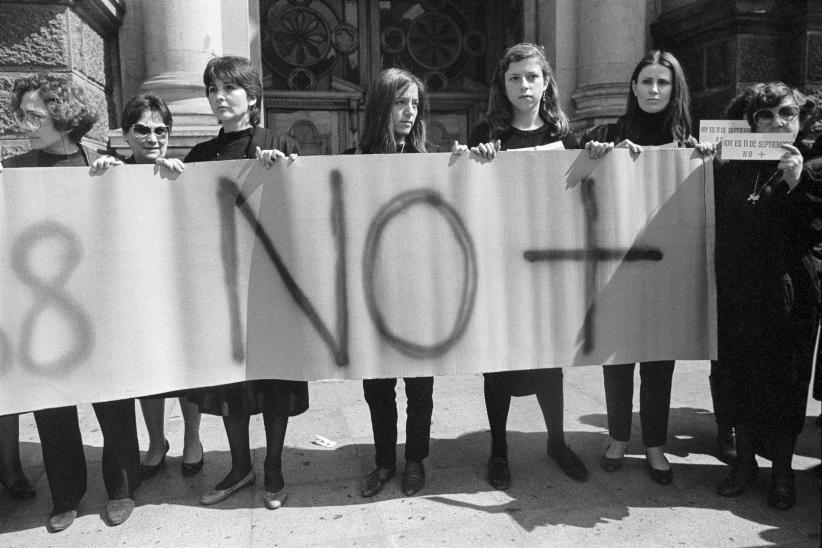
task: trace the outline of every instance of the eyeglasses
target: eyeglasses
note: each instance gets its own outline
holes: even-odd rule
[[[161,126],[151,127],[140,124],[134,124],[132,128],[135,134],[140,137],[144,138],[153,133],[157,139],[164,139],[168,137],[169,130],[167,126]]]
[[[20,126],[28,125],[35,130],[39,130],[46,116],[29,111],[16,110],[14,114],[15,118]]]
[[[755,112],[753,116],[753,119],[756,124],[760,124],[773,123],[776,117],[777,117],[784,122],[792,122],[798,117],[800,110],[796,105],[787,105],[778,108],[778,109],[775,113],[773,109],[761,109]]]

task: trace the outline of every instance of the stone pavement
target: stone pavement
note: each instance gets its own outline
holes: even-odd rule
[[[820,464],[820,428],[813,423],[820,411],[819,402],[809,400],[807,421],[794,458],[798,497],[796,508],[783,513],[766,506],[770,461],[760,460],[761,472],[755,487],[737,499],[723,499],[713,492],[727,468],[712,455],[715,445],[706,362],[679,362],[675,371],[667,452],[674,471],[674,484],[664,487],[654,484],[646,473],[636,412],[633,439],[622,470],[609,475],[598,464],[607,435],[601,370],[597,366],[565,369],[566,439],[592,472],[588,483],[577,483],[563,475],[545,453],[545,428],[535,397],[514,398],[509,419],[509,449],[513,485],[507,493],[493,490],[485,480],[485,465],[490,447],[480,375],[436,378],[428,484],[416,497],[406,498],[399,488],[400,473],[380,495],[368,501],[359,496],[359,482],[373,464],[370,423],[360,381],[311,382],[311,410],[290,421],[283,468],[290,494],[285,507],[271,512],[261,502],[264,440],[261,416],[252,419],[251,432],[258,481],[255,488],[242,490],[231,499],[210,508],[197,502],[228,470],[230,459],[220,418],[204,416],[202,430],[206,464],[199,476],[184,479],[179,472],[183,422],[174,399],[167,404],[167,432],[171,447],[167,467],[138,490],[136,511],[124,525],[110,528],[103,520],[106,498],[100,471],[101,437],[91,406],[79,408],[89,466],[89,487],[77,520],[68,530],[51,535],[44,528],[51,504],[40,455],[39,441],[31,414],[21,416],[21,446],[24,468],[38,492],[34,501],[19,503],[0,492],[0,546],[466,546],[565,545],[650,546],[820,546],[820,479],[808,469]],[[317,433],[338,443],[333,449],[311,443]],[[146,446],[145,429],[137,406],[142,448]],[[398,403],[405,408],[400,382]]]

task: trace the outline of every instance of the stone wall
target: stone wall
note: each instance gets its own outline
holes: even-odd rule
[[[88,143],[97,146],[105,146],[114,101],[112,97],[119,88],[119,73],[109,70],[112,65],[119,65],[116,32],[124,7],[122,0],[86,0],[46,2],[38,1],[3,1],[0,5],[0,112],[0,159],[28,150],[28,143],[19,130],[9,110],[14,79],[39,71],[63,75],[83,87],[100,114],[100,120],[87,136]]]
[[[662,13],[652,28],[655,45],[671,50],[681,62],[687,76],[692,97],[692,111],[696,120],[721,117],[729,101],[745,87],[755,82],[779,80],[808,91],[822,88],[822,3],[817,0],[700,0],[680,3],[679,7]]]

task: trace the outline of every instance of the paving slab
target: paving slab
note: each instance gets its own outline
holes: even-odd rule
[[[223,478],[231,463],[221,418],[204,415],[201,428],[206,465],[199,475],[185,479],[180,472],[183,423],[177,400],[168,400],[166,430],[171,447],[164,468],[139,489],[134,515],[120,527],[109,527],[103,519],[106,498],[100,470],[102,440],[92,406],[78,407],[89,471],[88,490],[75,523],[65,531],[50,535],[44,526],[52,503],[41,460],[39,439],[31,414],[21,415],[21,454],[25,471],[38,492],[34,501],[16,502],[0,491],[0,546],[289,546],[360,547],[409,546],[644,546],[820,546],[820,478],[812,469],[820,463],[819,403],[809,399],[805,429],[798,443],[794,466],[797,471],[797,507],[779,513],[766,505],[771,462],[760,458],[761,472],[754,487],[739,497],[724,500],[713,492],[728,468],[714,456],[715,429],[707,378],[708,362],[678,362],[674,377],[667,454],[674,471],[674,484],[662,487],[651,481],[645,465],[638,414],[634,414],[632,437],[621,471],[606,473],[598,464],[608,438],[601,367],[565,368],[566,440],[587,466],[591,477],[583,484],[566,477],[546,453],[546,431],[539,407],[534,397],[513,398],[508,433],[512,486],[506,493],[490,488],[484,474],[491,443],[484,406],[481,375],[438,377],[435,382],[431,453],[426,462],[427,485],[416,497],[405,497],[400,488],[403,458],[405,396],[398,381],[397,402],[400,413],[397,475],[376,498],[364,499],[359,494],[360,481],[373,467],[373,443],[369,416],[360,381],[310,382],[311,409],[289,422],[283,459],[289,497],[284,507],[272,512],[263,506],[264,427],[261,416],[253,417],[249,426],[257,483],[216,506],[200,506],[199,497]],[[147,435],[137,406],[140,446],[147,447]],[[329,449],[312,443],[318,434],[337,443]]]

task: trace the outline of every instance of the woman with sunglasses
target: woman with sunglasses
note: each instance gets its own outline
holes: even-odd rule
[[[167,149],[173,121],[171,112],[163,99],[151,94],[133,96],[122,109],[121,122],[123,136],[133,154],[123,162],[111,156],[100,157],[92,165],[92,172],[99,173],[112,166],[122,164],[156,164],[177,172],[183,172],[184,162],[175,158],[166,158]],[[148,479],[157,474],[165,465],[165,457],[170,448],[164,429],[165,413],[165,398],[176,394],[164,394],[139,399],[149,438],[149,447],[141,466],[142,479]],[[196,404],[192,404],[183,396],[178,394],[185,429],[181,469],[183,476],[189,477],[197,474],[203,468],[204,456],[199,431],[201,415]]]
[[[161,165],[173,171],[182,172],[184,165],[179,159],[172,159],[166,158],[167,148],[172,126],[172,116],[168,107],[163,99],[154,95],[142,94],[131,98],[124,106],[121,117],[121,124],[124,139],[129,146],[132,154],[125,162],[111,156],[102,156],[92,163],[92,173],[101,173],[111,166],[123,164],[154,164]]]
[[[804,161],[798,146],[786,144],[784,153],[778,161],[729,161],[717,166],[715,180],[717,309],[718,313],[718,364],[715,372],[722,379],[728,412],[736,435],[737,460],[716,491],[729,498],[743,493],[757,476],[756,451],[773,459],[768,504],[783,511],[795,504],[794,476],[791,465],[796,440],[803,426],[813,355],[819,286],[808,253],[820,239],[818,223],[822,213],[819,202],[822,197],[822,170]],[[746,118],[754,133],[788,133],[793,141],[815,101],[778,81],[755,87],[746,107]]]

